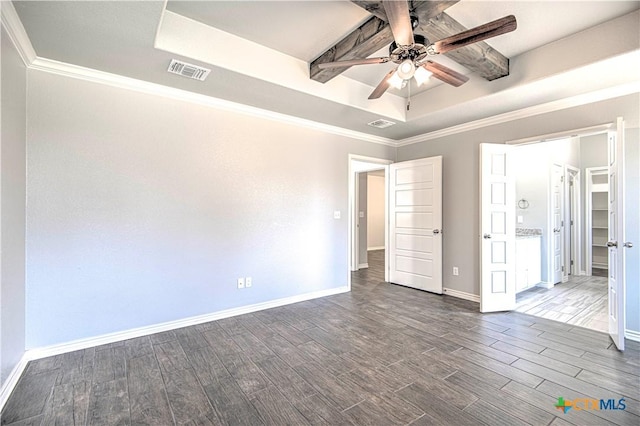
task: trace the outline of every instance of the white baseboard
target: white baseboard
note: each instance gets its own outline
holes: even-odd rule
[[[128,330],[54,345],[28,350],[26,354],[29,360],[33,360],[97,346],[143,336],[199,324],[221,319],[263,310],[332,295],[343,293],[350,291],[348,286],[314,292],[236,308],[225,310],[203,315]]]
[[[3,410],[6,403],[19,380],[26,368],[28,363],[31,359],[29,358],[28,353],[25,353],[13,369],[9,375],[7,379],[0,388],[0,412]]]
[[[462,299],[467,300],[478,303],[480,303],[480,296],[478,295],[473,294],[456,290],[447,288],[443,288],[443,294]]]
[[[342,287],[309,293],[241,307],[154,325],[83,339],[55,345],[27,350],[19,362],[14,368],[5,382],[0,389],[0,410],[1,412],[24,371],[29,361],[120,341],[208,322],[239,315],[286,305],[327,296],[348,292],[349,286]]]
[[[360,269],[369,268],[369,264],[367,263],[363,263],[358,265],[358,269]]]
[[[541,283],[536,284],[536,288],[537,287],[548,289],[552,289],[554,286],[554,284],[549,282],[543,281],[539,282]]]
[[[368,246],[367,251],[384,250],[385,248],[385,246],[376,246],[374,247],[369,247]]]
[[[640,332],[638,331],[631,330],[627,329],[625,329],[625,338],[633,341],[640,342]]]

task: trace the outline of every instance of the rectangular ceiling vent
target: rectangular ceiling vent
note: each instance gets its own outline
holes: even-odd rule
[[[397,123],[382,119],[378,119],[368,123],[368,125],[373,127],[380,128],[380,129],[389,127],[394,125]]]
[[[172,59],[168,69],[168,72],[176,74],[201,81],[204,81],[210,72],[211,70],[191,64],[173,59]]]

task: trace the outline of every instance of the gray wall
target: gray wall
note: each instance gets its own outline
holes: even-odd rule
[[[368,172],[362,172],[358,174],[359,195],[358,202],[358,208],[359,212],[358,217],[358,251],[359,249],[358,258],[358,265],[366,264],[368,261],[367,243],[368,225]]]
[[[536,143],[515,148],[510,155],[516,180],[516,201],[523,199],[529,203],[528,208],[522,209],[516,204],[516,216],[522,216],[523,224],[516,223],[516,227],[542,229],[541,246],[541,280],[545,282],[551,281],[548,275],[548,267],[550,255],[548,248],[548,222],[549,200],[549,158],[550,154],[549,143]]]
[[[368,249],[377,249],[384,248],[385,244],[385,223],[386,219],[385,214],[385,178],[384,173],[376,172],[368,172],[368,197],[367,201],[368,207],[368,214],[367,245]]]
[[[159,97],[29,70],[27,261],[28,287],[27,310],[27,348],[40,347],[307,293],[345,287],[348,282],[348,153],[391,159],[395,158],[395,148]],[[252,276],[253,288],[236,290],[237,277]],[[333,219],[334,210],[342,211],[342,219]]]
[[[26,69],[3,27],[1,41],[1,95],[0,174],[0,309],[0,386],[4,384],[9,374],[21,358],[25,350],[25,240],[26,148]]]
[[[607,134],[604,133],[582,137],[580,139],[580,156],[581,154],[580,163],[582,176],[586,176],[585,168],[600,167],[607,167]]]
[[[466,132],[400,147],[397,154],[397,161],[409,160],[443,154],[443,287],[479,295],[479,219],[478,215],[479,205],[478,187],[479,165],[479,144],[483,142],[490,143],[504,143],[508,141],[588,127],[603,123],[614,122],[617,116],[624,116],[630,127],[638,127],[640,94],[633,94],[622,97],[530,117]],[[630,284],[640,282],[640,278],[637,274],[627,276]],[[452,266],[460,266],[460,276],[452,276]],[[634,308],[628,305],[628,311],[633,312]]]

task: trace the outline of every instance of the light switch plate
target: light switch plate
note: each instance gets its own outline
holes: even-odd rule
[[[517,217],[517,223],[522,224],[523,222],[523,216],[519,215]]]
[[[341,211],[337,210],[335,211],[334,212],[334,219],[340,219],[341,217]]]
[[[362,211],[359,212],[359,217],[362,218],[366,217],[365,216],[365,213]]]

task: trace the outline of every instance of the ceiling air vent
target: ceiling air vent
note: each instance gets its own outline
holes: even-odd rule
[[[397,123],[382,119],[378,119],[368,123],[368,125],[373,127],[380,128],[380,129],[389,127],[394,125]]]
[[[168,72],[176,74],[201,81],[204,81],[210,72],[211,70],[191,64],[176,60],[172,59],[168,69]]]

